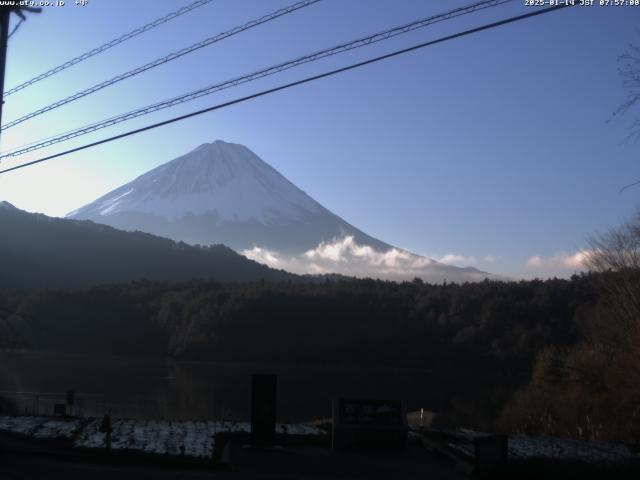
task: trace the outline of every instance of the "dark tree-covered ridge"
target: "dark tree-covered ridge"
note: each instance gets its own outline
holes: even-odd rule
[[[143,278],[151,280],[176,282],[194,279],[204,279],[229,282],[240,282],[266,280],[281,280],[294,277],[286,272],[275,270],[245,258],[223,245],[193,246],[140,232],[126,232],[90,222],[54,218],[39,214],[26,213],[2,201],[0,208],[0,288],[28,289],[32,288],[81,287],[111,283],[129,282]]]

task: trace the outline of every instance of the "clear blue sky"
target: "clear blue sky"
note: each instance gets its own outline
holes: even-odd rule
[[[640,178],[640,143],[624,142],[633,115],[607,122],[625,95],[617,69],[617,58],[631,42],[640,43],[640,7],[575,7],[442,44],[367,67],[16,172],[0,176],[0,197],[23,209],[61,216],[150,169],[215,138],[245,144],[323,205],[373,236],[414,252],[499,273],[529,277],[572,272],[572,256],[588,234],[614,226],[632,214],[638,204],[640,188],[618,193],[621,186]],[[3,150],[270,65],[318,49],[472,2],[452,0],[325,0],[320,3],[207,48],[2,133]],[[9,120],[179,48],[294,2],[277,0],[218,0],[6,99],[4,121]],[[41,15],[31,15],[10,40],[6,85],[7,89],[55,65],[190,2],[186,0],[91,0],[82,8],[68,0],[65,8],[46,7]],[[530,11],[523,0],[420,30],[383,43],[306,66],[130,122],[63,145],[70,147],[318,72],[514,14]],[[22,160],[62,149],[62,144]],[[3,166],[15,165],[17,160],[4,160]]]

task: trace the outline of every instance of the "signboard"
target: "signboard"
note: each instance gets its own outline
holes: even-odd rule
[[[343,399],[338,401],[339,415],[339,423],[343,425],[367,425],[390,426],[401,426],[405,424],[403,417],[403,407],[401,401],[388,401],[357,399]]]
[[[69,415],[73,415],[73,407],[75,400],[75,392],[74,390],[70,390],[66,392],[66,400],[67,404],[69,407]]]
[[[332,445],[334,449],[355,447],[391,449],[405,448],[407,436],[406,407],[404,401],[398,400],[357,399],[336,399],[333,403],[333,428]]]

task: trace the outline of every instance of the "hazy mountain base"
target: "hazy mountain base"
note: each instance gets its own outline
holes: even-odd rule
[[[358,243],[376,246],[374,248],[388,250],[390,246],[379,241],[351,226],[326,210],[318,212],[302,212],[295,221],[285,219],[275,220],[268,224],[252,219],[241,221],[231,221],[220,218],[216,211],[210,211],[200,215],[189,214],[177,219],[171,219],[157,215],[139,212],[120,212],[107,216],[95,216],[90,220],[126,231],[141,231],[194,245],[198,244],[205,245],[211,243],[211,239],[215,239],[216,243],[227,245],[239,251],[265,245],[278,245],[278,252],[285,254],[293,254],[303,252],[321,242],[340,238],[347,234],[353,235]]]
[[[54,218],[22,211],[5,202],[0,202],[0,224],[3,234],[0,238],[0,288],[26,288],[83,287],[101,284],[125,282],[144,278],[152,280],[173,282],[198,279],[228,282],[277,281],[290,279],[294,281],[318,281],[310,277],[302,278],[286,272],[282,269],[302,274],[307,271],[310,263],[319,268],[315,273],[365,276],[373,270],[395,280],[406,280],[416,276],[432,281],[477,281],[489,277],[497,277],[472,268],[457,268],[394,249],[381,254],[368,247],[360,247],[352,235],[335,244],[322,244],[312,253],[321,258],[327,249],[331,252],[341,252],[341,257],[336,260],[299,256],[296,261],[279,255],[275,264],[257,255],[245,252],[254,260],[249,260],[223,245],[194,246],[141,232],[127,232],[91,222]],[[264,231],[285,239],[291,236],[290,225],[280,225]],[[250,223],[233,223],[233,231],[238,237],[249,236]],[[179,228],[189,219],[166,223],[173,228]],[[275,253],[263,251],[272,259],[276,259]],[[171,231],[163,229],[162,234],[171,235]],[[318,233],[310,227],[311,237]],[[310,222],[317,227],[318,221]],[[196,223],[201,221],[194,217]]]

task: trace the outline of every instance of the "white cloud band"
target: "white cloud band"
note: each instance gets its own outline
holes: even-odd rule
[[[275,251],[256,246],[240,253],[253,260],[273,267],[300,274],[336,273],[356,277],[369,277],[401,281],[418,277],[427,281],[440,282],[444,280],[460,282],[481,280],[488,276],[479,272],[458,270],[447,265],[455,263],[472,264],[477,263],[475,258],[457,254],[444,255],[435,261],[429,258],[413,254],[404,250],[393,248],[383,251],[376,250],[370,246],[357,244],[353,236],[346,236],[329,242],[324,242],[300,255],[294,256],[285,256]]]

